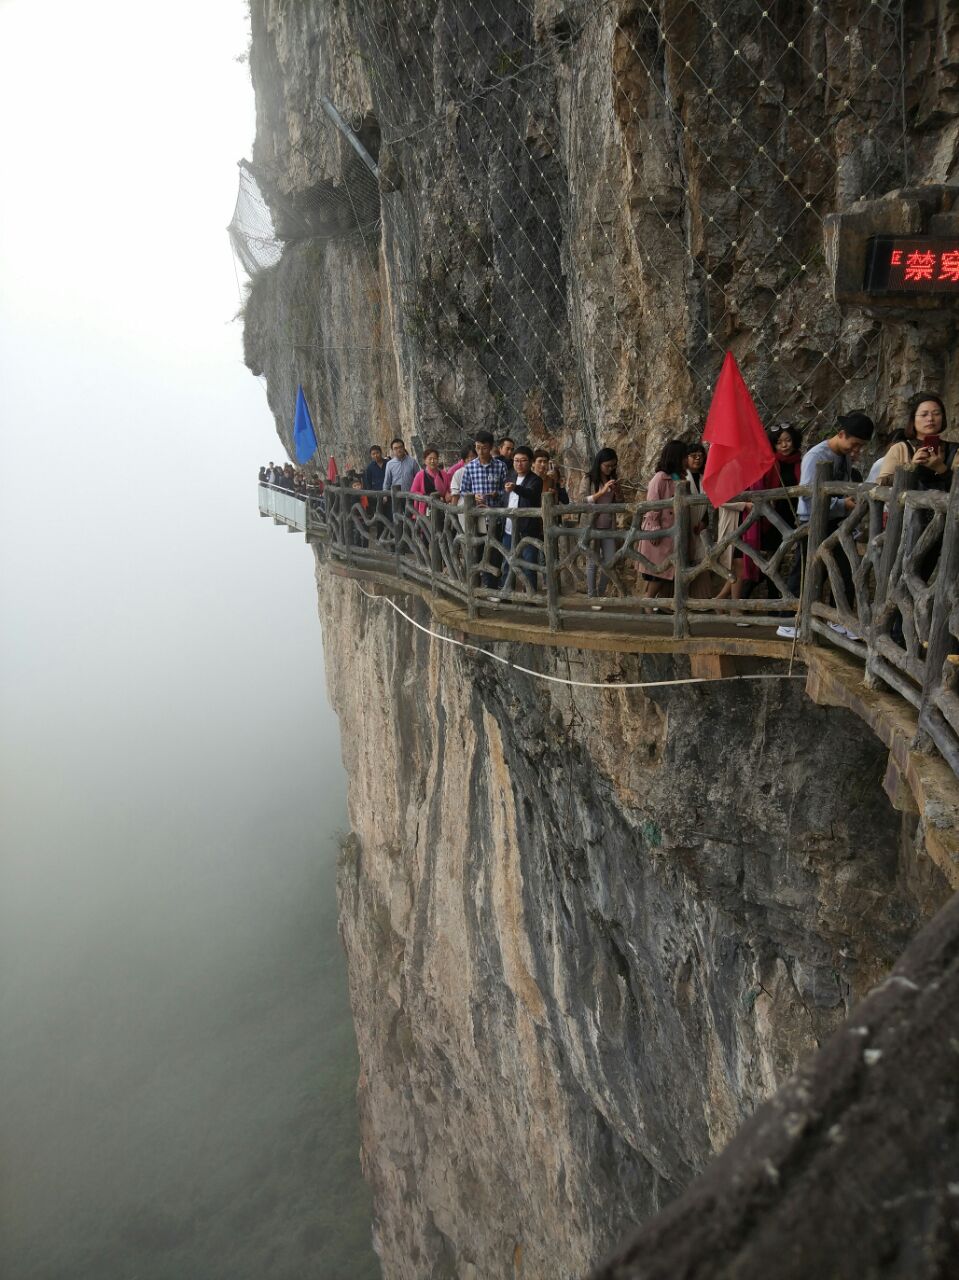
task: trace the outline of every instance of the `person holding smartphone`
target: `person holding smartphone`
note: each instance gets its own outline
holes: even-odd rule
[[[944,403],[937,394],[923,392],[912,400],[909,407],[909,419],[904,431],[899,432],[885,454],[878,475],[878,483],[882,485],[891,484],[896,470],[902,466],[912,466],[916,469],[919,488],[926,489],[947,489],[959,455],[956,446],[943,440],[942,434],[948,428]]]
[[[614,562],[618,541],[612,532],[615,528],[615,514],[607,509],[609,505],[624,502],[618,478],[618,456],[612,448],[604,448],[599,450],[588,473],[584,476],[579,497],[581,501],[601,508],[592,518],[590,540],[594,553],[586,565],[587,595],[591,598],[604,596],[609,582],[606,572],[598,571],[597,559],[605,569]],[[595,604],[592,608],[602,608]]]

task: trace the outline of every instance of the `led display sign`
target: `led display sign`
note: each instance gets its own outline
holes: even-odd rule
[[[864,288],[867,293],[900,294],[959,294],[959,237],[951,238],[881,235],[870,238],[867,248]]]

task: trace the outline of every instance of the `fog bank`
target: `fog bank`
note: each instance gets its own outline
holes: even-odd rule
[[[0,6],[0,88],[9,183],[0,239],[0,377],[4,390],[0,512],[0,836],[2,844],[0,911],[0,1142],[4,1148],[0,1272],[15,1277],[331,1275],[330,1238],[347,1253],[363,1241],[346,1274],[368,1274],[368,1204],[359,1181],[353,1096],[356,1068],[332,898],[336,832],[347,822],[335,721],[325,701],[309,549],[256,516],[255,467],[279,451],[263,389],[242,366],[238,284],[224,228],[234,206],[236,160],[248,151],[253,127],[242,0],[139,11],[109,0],[92,14],[61,1],[41,7],[9,0]]]

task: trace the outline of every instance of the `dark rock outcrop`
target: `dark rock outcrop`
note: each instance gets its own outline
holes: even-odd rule
[[[678,1201],[647,1225],[617,1259],[595,1273],[595,1280],[737,1280],[803,1280],[818,1275],[836,1280],[946,1280],[959,1274],[959,932],[959,898],[955,898],[911,944],[890,975],[853,1012],[847,1024],[744,1127],[724,1152]]]

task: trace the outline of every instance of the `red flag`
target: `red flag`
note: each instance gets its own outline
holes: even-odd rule
[[[727,351],[706,421],[703,437],[710,445],[703,477],[702,486],[714,507],[718,507],[749,488],[770,469],[775,459],[760,418],[731,351]]]
[[[330,454],[327,472],[327,480],[331,483],[336,483],[338,476],[338,471],[334,456]]]

